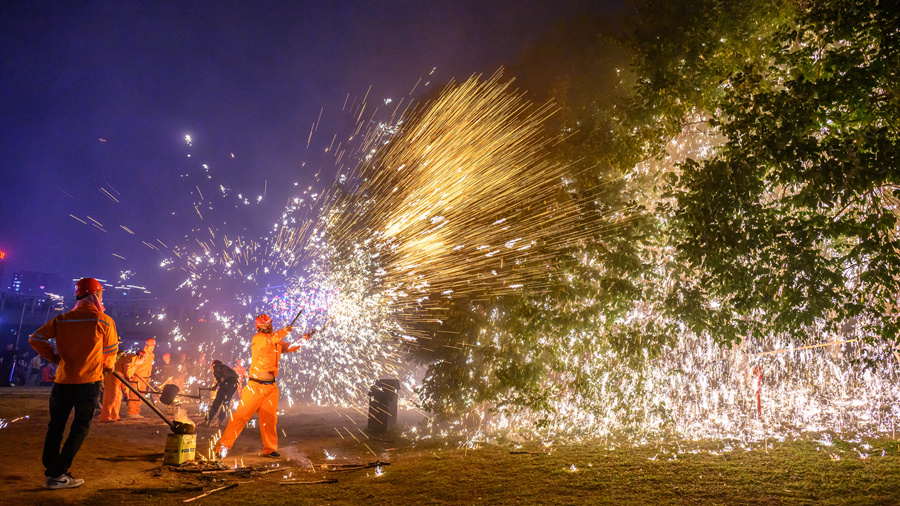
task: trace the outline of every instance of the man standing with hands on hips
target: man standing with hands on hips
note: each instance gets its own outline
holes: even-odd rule
[[[85,480],[74,478],[69,472],[69,468],[89,431],[91,419],[94,413],[104,371],[112,370],[119,343],[115,322],[104,313],[105,309],[102,303],[102,286],[95,278],[83,278],[76,283],[76,303],[73,310],[56,317],[39,328],[29,339],[30,344],[40,355],[58,366],[53,382],[49,403],[50,421],[48,425],[42,456],[42,463],[46,469],[44,487],[50,489],[74,488],[82,485]],[[74,415],[68,436],[60,449],[68,418],[74,410]],[[51,342],[55,340],[56,350]]]
[[[274,333],[271,319],[267,314],[261,314],[255,320],[257,332],[253,337],[251,343],[252,362],[249,372],[249,380],[242,393],[241,404],[235,411],[222,436],[216,445],[216,456],[223,457],[232,446],[246,424],[254,414],[258,414],[264,455],[273,458],[278,458],[277,413],[279,398],[279,391],[275,383],[281,354],[295,352],[300,349],[301,345],[290,346],[282,341],[292,329],[290,325]],[[308,340],[315,331],[311,331],[303,337]]]

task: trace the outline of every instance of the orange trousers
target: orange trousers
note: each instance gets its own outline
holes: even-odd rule
[[[119,412],[123,394],[122,390],[122,386],[119,380],[111,373],[104,373],[104,385],[100,416],[99,421],[103,422],[119,420]]]
[[[265,385],[250,381],[243,390],[239,406],[234,412],[222,436],[216,445],[216,450],[230,449],[248,422],[254,414],[258,414],[262,443],[266,454],[277,451],[278,446],[277,427],[277,414],[279,398],[279,390],[275,384]]]
[[[127,391],[128,405],[128,415],[139,415],[141,406],[143,403],[136,394],[135,394],[130,390]],[[134,376],[138,379],[131,384],[139,390],[143,390],[145,391],[149,390],[149,377],[146,378]]]

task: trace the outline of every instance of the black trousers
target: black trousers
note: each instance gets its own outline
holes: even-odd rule
[[[209,410],[206,420],[211,422],[216,415],[223,403],[229,402],[236,391],[238,387],[237,382],[224,382],[219,387],[215,398]],[[219,420],[222,421],[226,417],[224,408],[222,412],[219,416]]]
[[[62,384],[54,383],[51,391],[49,405],[50,419],[44,444],[42,462],[45,468],[45,476],[56,477],[68,472],[74,458],[88,434],[92,417],[96,408],[101,382],[81,384]],[[69,416],[73,410],[74,415],[68,436],[60,449],[63,439],[63,435]]]

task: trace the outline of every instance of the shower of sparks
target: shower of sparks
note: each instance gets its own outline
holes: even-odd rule
[[[564,391],[565,382],[547,385],[548,390],[560,392],[550,402],[555,413],[549,425],[537,424],[544,414],[524,411],[497,415],[482,411],[480,426],[486,433],[514,433],[529,439],[548,438],[624,436],[640,444],[652,443],[655,436],[672,435],[689,439],[728,439],[755,441],[807,438],[812,434],[831,432],[850,438],[892,436],[900,414],[900,388],[897,365],[889,364],[876,370],[868,369],[859,361],[866,351],[855,342],[801,349],[794,343],[773,339],[766,344],[778,349],[762,351],[762,342],[724,350],[710,338],[686,334],[660,357],[641,370],[630,368],[626,357],[599,342],[591,361],[572,353],[572,375],[576,372],[594,378],[591,396],[568,394]]]
[[[602,229],[615,230],[616,215],[604,220],[584,220],[582,207],[565,193],[564,179],[569,167],[549,160],[546,152],[552,141],[542,135],[542,124],[555,110],[549,105],[534,108],[497,75],[486,81],[473,78],[459,85],[448,87],[434,103],[408,114],[412,118],[394,136],[391,129],[380,126],[367,138],[364,162],[339,178],[337,188],[324,198],[325,215],[309,233],[313,261],[332,278],[333,286],[357,285],[341,291],[365,294],[371,306],[385,307],[391,314],[390,332],[404,337],[429,338],[416,332],[416,323],[436,319],[442,299],[486,293],[496,296],[522,289],[541,290],[553,252],[595,236]]]
[[[328,137],[326,152],[333,157],[334,184],[321,190],[311,186],[292,198],[275,224],[255,238],[213,224],[214,202],[240,209],[262,204],[222,184],[194,188],[192,206],[200,223],[184,241],[170,248],[155,238],[168,256],[160,266],[188,273],[180,288],[200,301],[196,310],[207,310],[216,338],[204,340],[192,334],[191,324],[174,318],[171,345],[201,354],[206,364],[214,358],[249,366],[253,316],[264,311],[284,326],[302,309],[289,341],[302,345],[301,352],[283,355],[279,377],[283,397],[326,405],[366,407],[370,387],[379,377],[401,378],[401,405],[412,406],[423,370],[406,362],[410,349],[430,346],[427,324],[442,321],[447,300],[521,293],[538,294],[549,287],[553,265],[561,252],[612,234],[631,217],[628,209],[592,216],[577,194],[566,189],[574,168],[552,161],[547,152],[558,139],[545,137],[542,125],[554,112],[553,105],[532,105],[497,74],[486,80],[476,78],[447,87],[434,102],[418,105],[408,98],[370,103],[348,95],[342,110],[357,121],[349,138]],[[556,349],[567,369],[548,378],[550,420],[545,412],[480,410],[476,427],[459,425],[454,430],[469,430],[466,448],[498,431],[549,442],[568,436],[599,437],[624,434],[643,444],[660,434],[747,441],[776,440],[829,431],[867,436],[893,432],[900,410],[896,362],[874,371],[859,365],[867,347],[836,335],[819,347],[772,339],[724,350],[709,337],[685,333],[657,359],[644,352],[644,366],[636,369],[626,355],[605,341],[588,321],[582,329],[541,341]],[[671,143],[664,171],[685,157],[707,157],[721,140],[696,124]],[[646,161],[624,177],[629,182],[661,170]],[[637,196],[638,203],[652,211],[660,200],[651,191]],[[587,391],[567,388],[575,376],[591,379]],[[193,376],[184,384],[186,391],[204,382]],[[653,319],[652,314],[635,311],[630,320]],[[377,114],[390,105],[388,119],[376,121]],[[117,204],[121,195],[100,189]],[[315,335],[307,341],[300,336],[315,329]],[[203,164],[205,178],[211,178],[209,165]],[[309,145],[319,121],[310,129]],[[101,223],[85,215],[101,231]],[[156,252],[160,247],[141,241]]]
[[[408,402],[422,371],[406,362],[409,349],[430,338],[420,324],[442,320],[444,300],[481,293],[500,294],[545,288],[548,267],[556,249],[584,241],[605,229],[613,231],[622,214],[583,222],[583,208],[565,189],[566,166],[549,160],[547,153],[552,141],[543,135],[543,122],[555,112],[551,105],[533,106],[497,74],[488,80],[473,79],[447,87],[436,101],[419,107],[401,99],[387,121],[374,121],[376,112],[366,112],[366,102],[353,100],[346,111],[359,121],[352,136],[336,145],[333,154],[338,173],[333,187],[320,192],[311,187],[291,200],[268,237],[252,239],[206,226],[188,244],[172,248],[180,261],[169,260],[164,264],[190,273],[181,288],[202,299],[219,292],[233,291],[235,303],[212,312],[211,319],[223,327],[221,342],[198,345],[204,355],[247,355],[253,315],[265,311],[285,325],[302,309],[292,340],[299,343],[301,332],[318,331],[299,353],[284,355],[279,379],[285,396],[330,405],[365,405],[370,387],[379,377],[399,377]],[[196,186],[194,208],[201,218],[213,208]],[[188,342],[190,329],[178,327],[172,339]],[[264,280],[275,281],[278,286],[263,290]]]
[[[819,343],[799,342],[773,335],[759,342],[749,341],[725,350],[709,336],[684,332],[657,357],[650,358],[649,349],[644,348],[641,364],[636,368],[629,354],[609,343],[587,322],[583,329],[569,331],[568,335],[548,336],[544,344],[555,349],[565,370],[548,376],[542,388],[549,393],[550,410],[540,412],[491,410],[489,405],[477,412],[475,423],[458,423],[451,431],[466,431],[472,439],[481,440],[503,433],[511,437],[538,440],[623,436],[634,443],[647,444],[659,437],[672,436],[689,439],[740,440],[749,452],[753,441],[768,449],[770,440],[822,438],[831,447],[831,432],[852,442],[863,443],[863,438],[888,436],[893,439],[900,414],[900,353],[896,350],[878,348],[865,344],[855,326],[848,325],[837,335],[813,329],[811,338]],[[709,156],[722,139],[699,122],[692,122],[668,147],[668,156],[655,168],[648,162],[635,167],[634,174],[645,175],[674,170],[674,164],[688,157],[699,159]],[[648,321],[661,317],[650,308],[637,309],[622,323]],[[865,359],[886,356],[875,369],[865,366]],[[590,378],[586,389],[571,388],[576,378]],[[431,435],[450,435],[446,426],[433,425]],[[410,436],[427,437],[425,431],[410,431]],[[651,209],[659,202],[651,197],[645,204]],[[864,460],[870,453],[857,450]]]
[[[27,416],[18,417],[8,421],[5,419],[0,418],[0,429],[2,429],[6,428],[9,424],[17,422],[21,420],[29,419],[29,415],[25,415]]]

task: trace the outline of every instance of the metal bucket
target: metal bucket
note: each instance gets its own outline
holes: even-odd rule
[[[185,462],[193,461],[195,457],[196,445],[196,434],[170,434],[166,435],[166,441],[163,464],[168,465],[179,465]]]
[[[367,429],[373,433],[383,433],[392,430],[396,425],[399,392],[400,388],[400,383],[399,379],[387,378],[383,378],[376,381],[369,391],[370,402]]]

